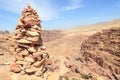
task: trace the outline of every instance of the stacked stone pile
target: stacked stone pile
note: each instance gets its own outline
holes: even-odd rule
[[[46,71],[45,64],[46,59],[50,58],[49,57],[49,56],[46,50],[46,47],[44,46],[43,45],[41,37],[41,29],[40,22],[41,22],[36,11],[34,9],[33,10],[29,4],[24,10],[23,9],[22,15],[19,19],[18,24],[14,33],[15,46],[14,51],[15,49],[15,56],[16,60],[15,61],[10,67],[11,67],[11,71],[18,73],[25,74],[34,74],[38,76],[42,75]]]

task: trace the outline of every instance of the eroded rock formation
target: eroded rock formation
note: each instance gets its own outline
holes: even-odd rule
[[[15,61],[10,67],[11,67],[11,71],[23,74],[34,74],[38,76],[42,75],[46,70],[45,63],[46,59],[50,58],[49,57],[47,50],[46,52],[46,48],[43,44],[41,37],[41,30],[42,32],[40,22],[41,22],[39,17],[38,16],[37,12],[32,8],[31,7],[30,5],[26,5],[28,6],[23,10],[22,15],[19,19],[18,22],[18,24],[15,30],[14,35],[15,46],[14,48],[15,52],[15,56],[16,60]]]
[[[98,74],[105,77],[105,80],[119,80],[120,78],[120,28],[116,28],[118,27],[114,28],[113,28],[105,30],[101,32],[99,32],[91,36],[85,41],[82,43],[81,52],[82,53],[86,63],[87,63],[87,66],[89,66],[89,70],[90,69],[97,74]],[[95,66],[93,63],[94,61],[96,64]]]

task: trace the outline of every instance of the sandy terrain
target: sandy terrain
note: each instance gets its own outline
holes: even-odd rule
[[[58,80],[59,79],[56,79],[58,73],[59,77],[61,75],[65,75],[69,76],[69,80],[85,80],[86,76],[87,75],[81,76],[80,72],[79,74],[74,71],[74,67],[73,69],[72,67],[73,71],[71,71],[71,68],[66,68],[67,63],[66,65],[65,61],[66,62],[73,64],[76,64],[80,69],[84,69],[83,74],[86,71],[91,72],[91,70],[86,67],[85,67],[81,65],[84,64],[79,62],[80,59],[78,58],[82,58],[82,54],[80,54],[80,50],[81,46],[82,43],[89,38],[89,36],[93,35],[94,33],[102,31],[104,29],[108,29],[112,27],[120,27],[120,19],[108,22],[96,24],[87,26],[74,28],[75,29],[63,30],[61,31],[60,36],[54,35],[48,36],[50,35],[43,35],[43,40],[46,47],[47,45],[47,49],[50,55],[50,58],[54,60],[59,60],[52,66],[59,66],[59,69],[56,69],[56,73],[50,73],[50,77],[51,76],[53,77],[50,79],[46,79],[49,80],[53,80],[52,78],[54,78],[54,80]],[[43,80],[42,78],[33,76],[23,75],[19,74],[15,74],[9,71],[9,64],[13,62],[14,60],[14,56],[13,47],[14,43],[11,34],[1,34],[0,37],[0,80]],[[98,77],[95,79],[100,80],[106,80],[101,77],[103,76],[96,75]],[[94,61],[93,64],[97,65],[96,64]],[[68,74],[65,74],[69,71],[70,71]],[[52,34],[52,30],[50,33]],[[56,32],[53,34],[57,34]],[[97,74],[95,73],[93,72],[93,74]],[[90,80],[92,79],[88,79],[86,80]],[[93,80],[95,80],[94,78]]]

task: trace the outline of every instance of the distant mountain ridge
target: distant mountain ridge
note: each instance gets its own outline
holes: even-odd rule
[[[100,23],[98,23],[90,25],[82,26],[70,29],[66,30],[64,30],[65,34],[76,33],[81,33],[84,34],[82,33],[87,34],[93,34],[99,31],[102,31],[104,29],[108,29],[114,27],[120,27],[120,19],[116,19],[116,20],[109,21]]]

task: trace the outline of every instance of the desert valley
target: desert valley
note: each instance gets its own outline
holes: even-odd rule
[[[5,34],[0,34],[0,80],[120,80],[120,18],[116,20],[110,21],[102,23],[85,26],[78,27],[70,29],[64,30],[43,30],[42,33],[42,39],[44,44],[47,48],[47,50],[49,53],[50,58],[49,59],[50,67],[48,67],[48,71],[43,75],[41,77],[37,77],[33,75],[20,74],[11,72],[10,69],[10,64],[15,60],[14,53],[14,46],[15,44],[13,38],[13,33]]]

